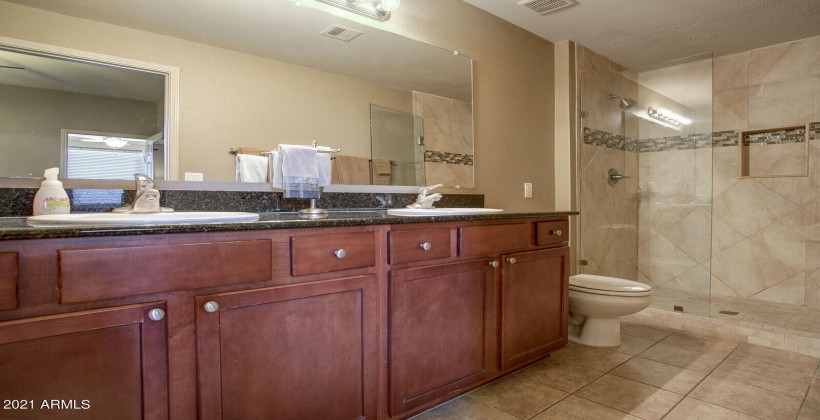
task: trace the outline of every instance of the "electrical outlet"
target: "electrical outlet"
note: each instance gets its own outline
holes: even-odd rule
[[[532,196],[532,183],[524,183],[524,198],[531,198]]]
[[[199,173],[185,172],[185,180],[188,181],[203,181],[203,173]]]

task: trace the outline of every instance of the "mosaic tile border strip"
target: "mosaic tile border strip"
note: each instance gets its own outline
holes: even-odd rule
[[[683,136],[672,136],[641,140],[637,140],[624,136],[584,127],[583,132],[583,143],[586,144],[639,153],[698,149],[716,147],[738,146],[738,131],[723,131]],[[785,144],[804,141],[804,129],[800,128],[780,134],[771,144]],[[809,127],[809,137],[811,141],[820,140],[820,122],[812,122]],[[765,133],[755,134],[752,138],[761,142],[766,139]]]
[[[801,126],[788,130],[784,129],[780,130],[767,131],[753,134],[748,134],[743,140],[743,146],[758,145],[785,144],[794,143],[802,143],[806,141],[806,126]]]
[[[441,163],[458,164],[462,165],[473,166],[473,155],[461,154],[428,150],[424,150],[424,161],[426,162]]]

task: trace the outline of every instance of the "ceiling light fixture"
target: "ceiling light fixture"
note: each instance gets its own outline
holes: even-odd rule
[[[392,12],[398,9],[400,5],[400,0],[315,0],[321,3],[323,3],[363,16],[383,22],[389,20]]]
[[[692,123],[692,120],[671,111],[665,108],[659,108],[655,109],[650,106],[647,111],[647,114],[651,117],[655,119],[671,125],[675,127],[679,127],[681,125],[688,125]]]

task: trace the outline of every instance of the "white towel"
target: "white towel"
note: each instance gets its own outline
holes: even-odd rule
[[[319,161],[316,148],[296,145],[280,145],[276,155],[274,179],[274,187],[282,189],[284,198],[319,199],[321,191],[319,181]]]
[[[318,172],[319,186],[324,187],[330,185],[331,181],[331,155],[326,153],[319,153],[317,159],[318,157]]]
[[[236,182],[266,182],[267,180],[269,159],[267,157],[243,154],[236,154]]]

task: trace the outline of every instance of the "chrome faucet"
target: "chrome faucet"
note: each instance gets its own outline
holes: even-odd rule
[[[413,204],[408,205],[407,208],[415,209],[422,208],[433,208],[432,204],[436,201],[438,201],[442,198],[442,194],[439,193],[429,194],[431,190],[444,186],[441,184],[435,184],[435,185],[424,187],[419,190],[419,194],[416,200]]]
[[[134,201],[130,205],[113,209],[112,212],[119,213],[146,213],[169,212],[173,212],[173,209],[160,206],[160,191],[155,188],[154,182],[151,178],[144,174],[135,174],[136,194]]]

